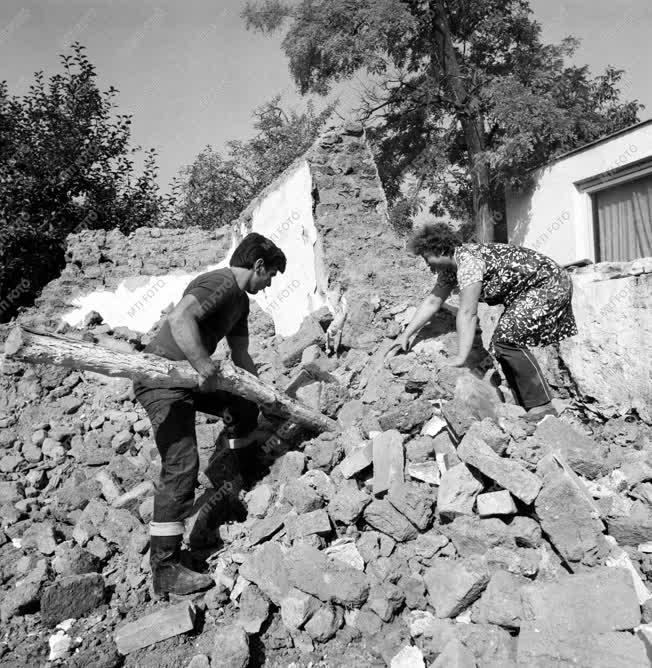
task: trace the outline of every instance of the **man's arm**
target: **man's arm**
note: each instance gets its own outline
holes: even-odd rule
[[[198,322],[204,311],[199,301],[194,295],[189,294],[184,296],[169,315],[168,320],[172,336],[186,358],[197,372],[204,378],[211,376],[215,371],[215,366],[201,339]]]
[[[248,335],[227,335],[226,337],[231,353],[232,360],[235,365],[258,377],[257,370],[251,357],[248,351],[249,339]]]

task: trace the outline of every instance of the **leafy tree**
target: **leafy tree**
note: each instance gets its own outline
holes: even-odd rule
[[[247,4],[243,14],[248,28],[266,33],[286,28],[282,47],[289,60],[290,71],[301,92],[326,95],[333,84],[363,72],[368,81],[358,112],[370,125],[380,171],[390,202],[402,202],[404,207],[417,206],[418,198],[404,198],[400,189],[406,175],[411,175],[437,198],[431,209],[436,215],[444,212],[474,220],[478,239],[488,241],[494,238],[494,224],[502,219],[504,187],[523,185],[528,171],[555,156],[637,121],[638,101],[621,102],[618,87],[623,71],[611,67],[594,79],[586,68],[566,64],[577,48],[578,41],[568,37],[556,46],[542,43],[540,26],[532,17],[528,0],[301,0],[295,3],[275,0]]]
[[[320,129],[333,110],[334,104],[327,105],[322,112],[316,113],[312,102],[308,102],[305,112],[285,111],[280,105],[280,99],[278,95],[254,111],[254,122],[255,136],[247,141],[229,141],[226,145],[226,155],[222,155],[209,145],[200,153],[192,164],[182,169],[175,185],[175,195],[177,199],[176,225],[196,225],[207,229],[226,225],[233,221],[257,194],[298,157],[304,153],[314,141]]]
[[[22,97],[10,96],[6,82],[0,82],[0,322],[8,320],[19,306],[30,303],[41,288],[64,267],[65,238],[69,233],[86,229],[118,229],[127,233],[138,227],[153,224],[165,213],[169,203],[158,191],[156,157],[154,150],[146,152],[143,172],[136,176],[133,160],[134,154],[141,149],[129,147],[131,116],[120,114],[114,115],[116,88],[100,91],[97,86],[95,69],[86,56],[82,45],[74,44],[71,53],[60,55],[63,71],[46,80],[42,72],[37,72],[28,93]]]

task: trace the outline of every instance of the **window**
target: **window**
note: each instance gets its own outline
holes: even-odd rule
[[[652,155],[645,158],[575,183],[579,191],[588,194],[591,198],[593,217],[593,233],[595,262],[608,261],[629,261],[639,258],[652,256]]]
[[[641,178],[597,191],[593,195],[594,238],[596,261],[628,261],[638,258],[652,256],[652,173]]]

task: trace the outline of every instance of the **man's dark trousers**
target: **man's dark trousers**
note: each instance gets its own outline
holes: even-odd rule
[[[184,532],[183,521],[191,514],[199,467],[199,461],[195,430],[195,415],[197,411],[221,417],[225,420],[225,435],[229,438],[238,438],[246,435],[257,426],[258,408],[255,403],[224,391],[204,393],[186,388],[169,388],[151,387],[135,382],[134,387],[135,396],[146,411],[152,424],[153,434],[162,462],[161,476],[154,502],[153,520],[151,529],[152,535],[178,535]]]

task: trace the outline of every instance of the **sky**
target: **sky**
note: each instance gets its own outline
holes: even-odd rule
[[[280,92],[285,106],[302,109],[306,102],[297,93],[281,48],[281,35],[266,36],[247,31],[240,16],[245,0],[3,0],[0,4],[0,79],[7,80],[10,93],[25,94],[37,69],[51,75],[59,69],[58,55],[75,39],[86,46],[89,59],[96,67],[100,88],[117,87],[119,113],[133,113],[132,143],[158,149],[159,181],[164,189],[182,165],[188,165],[208,143],[221,150],[229,139],[248,139],[252,134],[252,110]],[[589,65],[595,74],[609,64],[628,70],[622,89],[626,99],[637,98],[648,107],[641,112],[641,119],[652,117],[652,81],[647,70],[652,58],[652,7],[649,0],[628,0],[627,4],[610,0],[530,0],[535,18],[542,24],[545,41],[557,41],[570,33],[583,41],[574,62]],[[337,87],[345,106],[351,105],[361,84],[354,82]],[[317,99],[319,109],[325,101]]]

